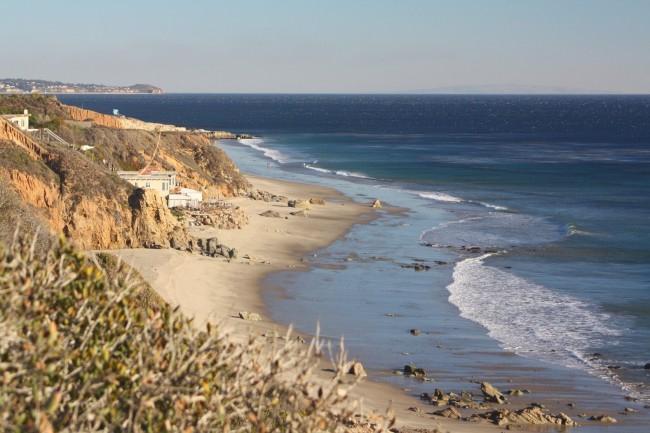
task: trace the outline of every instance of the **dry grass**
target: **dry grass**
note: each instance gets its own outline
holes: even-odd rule
[[[210,431],[287,432],[345,431],[352,427],[356,405],[348,398],[349,387],[354,385],[346,375],[350,365],[342,355],[337,361],[336,374],[327,382],[317,381],[313,375],[320,346],[316,340],[306,348],[294,339],[277,339],[271,344],[251,336],[246,344],[236,343],[213,327],[197,332],[189,320],[163,304],[155,308],[143,307],[137,293],[139,283],[119,270],[119,263],[109,264],[107,271],[64,243],[52,249],[44,260],[35,258],[32,243],[17,237],[12,246],[0,250],[0,429],[4,432],[205,432]],[[372,428],[381,431],[388,425],[382,424]]]

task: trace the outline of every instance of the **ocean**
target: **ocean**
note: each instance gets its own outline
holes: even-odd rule
[[[523,387],[531,389],[535,398],[578,399],[598,408],[604,401],[621,407],[632,406],[649,416],[643,406],[650,401],[650,370],[643,368],[650,360],[650,96],[237,95],[61,95],[61,101],[110,114],[117,107],[123,115],[184,126],[255,134],[255,139],[218,142],[246,173],[329,185],[364,203],[376,198],[405,210],[397,213],[380,212],[380,217],[368,224],[355,226],[343,239],[305,259],[314,264],[309,271],[280,273],[269,277],[265,297],[272,318],[312,333],[318,321],[323,335],[335,339],[344,334],[349,353],[363,361],[377,379],[396,384],[410,393],[429,392],[433,386],[393,374],[410,362],[429,371],[437,386],[453,390],[472,389],[474,380],[489,380],[505,388]],[[419,273],[404,264],[424,263],[431,269]],[[634,422],[616,431],[641,431]],[[417,338],[408,333],[412,327],[423,331]]]

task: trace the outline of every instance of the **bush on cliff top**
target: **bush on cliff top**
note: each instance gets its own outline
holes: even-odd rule
[[[45,259],[36,259],[31,244],[19,239],[11,247],[0,250],[0,430],[8,432],[182,432],[218,431],[285,432],[339,431],[348,428],[353,406],[348,400],[344,373],[350,365],[341,360],[336,375],[329,381],[319,383],[312,378],[313,354],[318,345],[313,342],[307,351],[291,338],[270,345],[253,337],[245,344],[236,343],[213,328],[200,333],[192,326],[192,322],[164,304],[151,308],[143,307],[131,278],[115,270],[107,272],[64,243],[52,249]]]

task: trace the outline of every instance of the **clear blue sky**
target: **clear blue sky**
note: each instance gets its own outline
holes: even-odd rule
[[[522,89],[555,88],[577,91],[650,93],[650,0],[289,0],[174,1],[162,0],[58,1],[46,0],[25,0],[2,5],[0,32],[3,43],[0,77],[42,78],[65,81],[122,84],[141,82],[156,84],[171,92],[392,92],[455,88]]]

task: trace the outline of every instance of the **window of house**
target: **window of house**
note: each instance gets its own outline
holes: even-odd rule
[[[150,188],[150,182],[146,182],[145,184],[145,188]]]

